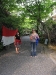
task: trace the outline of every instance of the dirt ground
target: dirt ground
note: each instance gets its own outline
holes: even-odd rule
[[[49,45],[48,47],[53,50],[56,50],[56,45]]]

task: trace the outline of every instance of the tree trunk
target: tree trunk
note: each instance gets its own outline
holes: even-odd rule
[[[51,42],[49,31],[47,27],[46,27],[48,38],[48,44],[50,44],[50,40]]]

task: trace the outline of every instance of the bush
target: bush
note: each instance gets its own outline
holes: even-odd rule
[[[0,53],[3,49],[3,45],[0,41]]]
[[[45,38],[44,37],[40,37],[40,41],[39,42],[43,44],[44,44]]]

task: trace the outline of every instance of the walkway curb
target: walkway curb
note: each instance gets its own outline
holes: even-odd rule
[[[50,57],[52,61],[56,64],[56,52],[54,52],[50,54]]]

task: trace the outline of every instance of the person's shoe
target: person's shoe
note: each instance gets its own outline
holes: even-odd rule
[[[19,53],[17,50],[16,53]]]
[[[31,57],[33,57],[32,55]]]
[[[36,57],[36,56],[37,55],[33,56]]]

